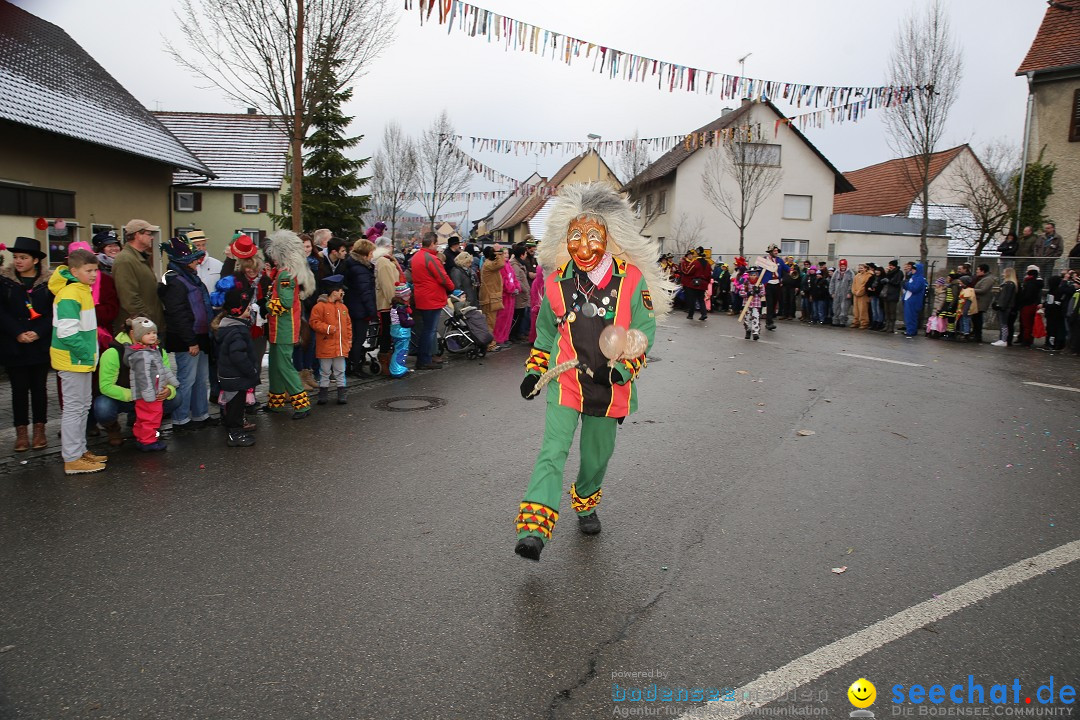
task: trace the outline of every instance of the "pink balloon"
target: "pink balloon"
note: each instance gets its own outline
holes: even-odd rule
[[[599,343],[601,351],[609,360],[615,360],[623,353],[626,344],[627,334],[626,328],[616,325],[609,325],[602,331],[599,339]]]
[[[66,228],[66,221],[62,219],[56,219],[53,225],[54,229],[58,232],[63,232]]]

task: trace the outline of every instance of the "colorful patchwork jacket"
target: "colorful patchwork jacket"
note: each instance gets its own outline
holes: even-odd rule
[[[299,340],[301,313],[301,303],[295,280],[289,272],[283,270],[277,272],[273,279],[270,296],[267,303],[268,321],[268,342],[278,344],[296,344]]]
[[[527,372],[538,375],[559,364],[574,359],[598,373],[608,371],[607,360],[600,351],[599,336],[606,326],[616,324],[627,329],[635,328],[645,333],[650,349],[654,339],[656,322],[651,298],[639,269],[615,257],[606,277],[594,287],[586,275],[570,261],[545,278],[545,297],[540,307],[536,324],[537,337],[526,365]],[[636,410],[637,400],[634,382],[646,362],[646,354],[615,363],[616,381],[611,387],[598,384],[585,374],[583,367],[564,372],[548,386],[548,403],[565,405],[587,415],[622,418]],[[591,318],[581,308],[587,303],[598,309]]]

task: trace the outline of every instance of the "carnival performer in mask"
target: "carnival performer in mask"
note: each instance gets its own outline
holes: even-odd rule
[[[293,419],[304,419],[310,414],[310,402],[292,359],[294,345],[299,341],[301,303],[315,290],[315,280],[306,259],[302,242],[295,232],[280,230],[270,235],[265,249],[266,255],[273,265],[270,297],[267,302],[270,351],[269,356],[269,383],[268,410],[282,411],[290,401],[293,408]]]
[[[555,201],[536,255],[545,273],[545,295],[537,317],[537,337],[525,367],[527,374],[521,385],[522,396],[530,400],[544,373],[566,365],[573,366],[552,378],[547,390],[546,418],[542,444],[516,520],[517,537],[516,554],[537,561],[557,521],[563,485],[563,471],[579,420],[581,425],[581,467],[569,492],[581,533],[594,534],[601,532],[596,509],[601,499],[601,486],[615,443],[617,425],[637,407],[636,381],[646,362],[647,348],[652,346],[657,318],[669,312],[674,284],[662,277],[657,246],[638,234],[628,202],[604,182],[563,187]],[[600,347],[601,333],[610,325],[642,331],[648,342],[641,354],[608,362]]]

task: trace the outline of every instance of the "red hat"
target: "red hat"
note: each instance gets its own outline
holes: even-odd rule
[[[845,266],[845,268],[848,264],[848,261],[845,259],[840,259],[839,261],[839,265],[841,266]]]
[[[228,247],[230,254],[237,259],[246,259],[254,256],[258,250],[250,236],[241,233],[237,233]]]

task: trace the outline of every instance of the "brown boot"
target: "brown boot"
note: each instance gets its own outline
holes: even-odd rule
[[[30,442],[28,434],[28,426],[24,425],[16,426],[16,439],[14,447],[14,452],[23,452],[30,449]]]
[[[299,372],[299,376],[302,384],[305,390],[313,391],[318,390],[319,386],[315,380],[312,371],[309,369],[304,369]]]
[[[45,431],[45,423],[34,423],[33,430],[32,448],[36,450],[46,448],[48,443]]]
[[[384,376],[390,376],[390,360],[391,354],[378,354],[378,360],[380,367],[380,374]]]
[[[108,435],[108,441],[111,446],[116,447],[122,445],[123,441],[123,436],[121,427],[118,421],[113,421],[112,423],[104,424],[103,426]]]

